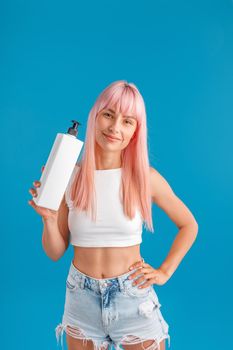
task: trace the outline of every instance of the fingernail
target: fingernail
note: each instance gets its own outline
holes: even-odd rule
[[[31,204],[31,201],[29,199],[28,203]]]
[[[130,267],[130,270],[134,269],[132,268],[134,267]]]

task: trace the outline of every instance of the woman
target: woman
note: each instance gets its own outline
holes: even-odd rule
[[[42,217],[44,228],[42,239],[43,248],[48,256],[56,262],[63,254],[71,243],[74,247],[74,257],[71,263],[66,281],[66,296],[62,322],[55,328],[57,341],[65,329],[68,350],[91,349],[98,350],[107,349],[111,344],[117,349],[135,350],[144,349],[153,350],[157,349],[164,350],[166,338],[170,346],[169,327],[160,310],[161,305],[152,284],[162,285],[167,282],[195,240],[198,228],[195,218],[182,201],[176,196],[167,182],[148,162],[146,114],[143,98],[135,85],[124,81],[116,81],[108,86],[97,99],[89,115],[82,160],[75,167],[58,212],[36,206],[32,200],[28,202]],[[144,221],[148,229],[153,232],[151,204],[156,203],[171,219],[177,226],[179,230],[168,255],[160,267],[156,268],[145,262],[140,253],[140,244],[142,240],[142,225]],[[36,188],[30,188],[30,194],[37,196]],[[34,181],[34,187],[40,186],[40,181]]]

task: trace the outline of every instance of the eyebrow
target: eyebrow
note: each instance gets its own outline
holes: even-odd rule
[[[123,116],[123,118],[131,118],[137,120],[137,118],[133,116]],[[114,114],[116,113],[111,109],[106,109],[109,111],[113,113]]]

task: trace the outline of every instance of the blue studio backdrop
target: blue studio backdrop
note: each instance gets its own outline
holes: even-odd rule
[[[233,36],[233,0],[202,0],[113,1],[23,1],[9,0],[1,1],[0,22],[0,62],[1,174],[1,277],[1,348],[10,350],[43,349],[57,350],[55,328],[62,318],[65,292],[65,281],[73,254],[72,245],[58,262],[54,262],[43,251],[41,239],[43,226],[41,218],[27,202],[32,198],[29,192],[32,182],[40,179],[42,166],[46,160],[57,133],[66,132],[73,118],[81,122],[79,138],[84,141],[88,114],[99,93],[111,82],[122,79],[135,83],[144,98],[147,113],[148,133],[148,144],[150,164],[162,174],[176,193],[192,211],[199,225],[198,235],[194,244],[168,282],[162,286],[154,286],[160,300],[164,317],[168,323],[171,340],[171,350],[226,349],[231,344],[232,288],[230,277],[232,273],[231,253],[232,247],[232,200],[233,188],[232,146]],[[153,204],[154,235],[144,229],[141,250],[144,260],[156,268],[160,265],[168,253],[178,229],[160,208]]]

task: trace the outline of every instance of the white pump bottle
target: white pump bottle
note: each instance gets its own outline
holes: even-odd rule
[[[57,211],[58,210],[76,163],[84,142],[81,141],[76,138],[78,132],[77,128],[80,123],[72,119],[73,126],[69,128],[67,134],[58,133],[56,137],[48,158],[40,179],[41,186],[37,188],[37,196],[32,199],[37,205],[43,207]]]

